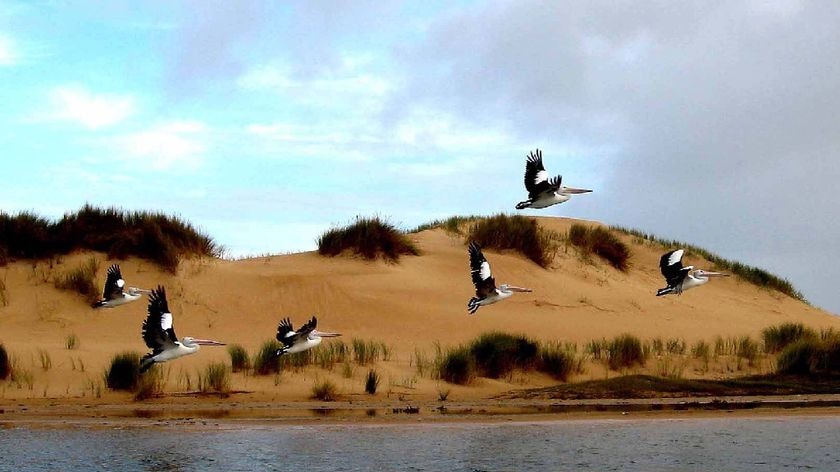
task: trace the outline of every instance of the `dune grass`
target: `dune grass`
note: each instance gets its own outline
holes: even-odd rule
[[[607,262],[613,267],[624,272],[628,269],[631,252],[630,248],[611,232],[611,230],[600,226],[588,226],[577,223],[573,223],[570,228],[567,235],[568,242],[579,249],[583,254],[588,255],[593,254],[601,258]]]
[[[97,274],[99,267],[99,260],[95,257],[90,257],[87,261],[75,268],[58,276],[54,282],[55,288],[74,291],[84,296],[88,303],[92,303],[99,299],[100,293],[97,281]]]
[[[321,235],[317,241],[319,254],[332,257],[347,251],[360,255],[366,259],[373,260],[381,257],[386,260],[397,261],[401,255],[419,255],[420,251],[404,233],[388,222],[378,217],[367,218],[357,217],[354,223],[341,228],[332,228]]]
[[[623,368],[629,368],[635,365],[643,366],[646,359],[641,341],[636,337],[630,334],[623,334],[617,336],[610,341],[607,346],[608,356],[607,362],[611,370],[617,370]]]
[[[482,376],[490,378],[501,378],[516,368],[526,370],[535,366],[538,356],[539,347],[537,343],[521,335],[515,335],[499,332],[489,332],[481,335],[469,345],[469,349],[474,360],[477,371]]]
[[[231,360],[231,368],[232,372],[247,371],[250,367],[250,359],[247,352],[244,347],[238,344],[231,344],[226,348]]]
[[[198,380],[200,392],[214,392],[222,394],[229,394],[231,387],[231,371],[225,363],[218,362],[209,364],[205,369],[203,375],[200,375]]]
[[[578,359],[574,352],[558,343],[551,343],[549,344],[541,345],[539,351],[539,361],[537,369],[549,375],[555,379],[566,382],[571,374],[581,370],[581,364],[582,360]]]
[[[558,233],[540,227],[536,220],[519,215],[511,215],[500,214],[477,220],[469,229],[466,239],[477,242],[482,248],[492,248],[500,250],[515,250],[542,267],[548,267],[554,256],[560,236]]]
[[[157,397],[163,394],[163,387],[165,383],[165,377],[163,368],[154,363],[144,374],[139,377],[134,392],[134,401],[140,401],[152,398]]]
[[[447,382],[462,385],[469,384],[477,375],[474,359],[468,347],[464,346],[460,346],[443,352],[439,364],[439,370],[438,377]]]
[[[801,323],[786,322],[776,326],[772,326],[765,328],[762,332],[762,337],[764,344],[764,351],[768,353],[776,353],[781,351],[789,345],[803,338],[813,339],[817,339],[817,333],[812,329],[807,327]]]
[[[338,399],[338,388],[334,383],[328,380],[323,380],[313,385],[312,392],[312,398],[322,401],[334,401]]]
[[[73,333],[70,334],[65,337],[65,348],[68,350],[73,350],[77,349],[79,345],[79,341],[77,336]]]
[[[418,233],[426,230],[440,228],[444,229],[448,233],[459,235],[463,235],[462,225],[476,221],[482,218],[482,217],[475,215],[470,215],[468,216],[454,216],[444,219],[433,220],[433,221],[422,224],[409,231],[409,233]]]
[[[365,387],[365,392],[373,396],[376,392],[381,380],[381,376],[373,369],[369,370],[366,378]]]
[[[12,372],[12,368],[9,356],[4,345],[0,342],[0,380],[5,380],[11,376]]]
[[[137,352],[125,352],[117,355],[111,358],[111,363],[105,374],[105,378],[107,387],[113,390],[133,391],[137,388],[140,376],[139,370],[140,356]]]
[[[279,373],[281,369],[280,360],[276,355],[276,351],[283,346],[277,341],[273,339],[264,342],[257,353],[253,358],[253,370],[256,375],[266,375],[274,373]]]
[[[210,237],[200,232],[187,222],[177,217],[155,212],[136,211],[131,212],[115,208],[102,209],[88,205],[73,213],[68,213],[58,221],[51,221],[30,212],[22,212],[15,215],[0,212],[0,266],[15,259],[41,259],[69,253],[76,250],[92,250],[106,253],[109,258],[121,259],[132,256],[151,260],[164,269],[174,273],[182,257],[203,256],[219,257],[223,250]]]
[[[808,303],[803,294],[794,287],[792,283],[763,269],[724,258],[703,248],[675,240],[664,239],[636,229],[612,226],[612,229],[661,246],[663,250],[681,248],[685,249],[689,255],[701,257],[712,263],[718,269],[736,275],[742,279],[757,286],[766,288],[780,292],[800,301]]]
[[[818,337],[804,336],[789,344],[781,350],[777,358],[776,370],[779,374],[802,375],[817,375],[836,374],[840,373],[840,336],[830,336]]]

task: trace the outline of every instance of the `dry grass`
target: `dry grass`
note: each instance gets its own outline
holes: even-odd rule
[[[350,252],[371,260],[381,257],[387,260],[396,261],[403,255],[420,255],[419,250],[405,234],[394,226],[378,217],[368,218],[357,217],[354,223],[342,228],[332,228],[320,236],[317,241],[319,254],[326,256],[336,256],[344,252]]]
[[[99,266],[99,261],[94,257],[90,257],[86,262],[75,268],[67,272],[62,274],[56,278],[54,284],[56,288],[67,290],[71,290],[83,295],[88,303],[92,303],[99,299],[99,290],[96,279]]]
[[[556,232],[542,228],[538,224],[536,220],[518,215],[511,216],[503,214],[493,216],[478,220],[469,229],[467,240],[476,242],[483,248],[492,248],[500,250],[514,250],[519,252],[542,267],[547,267],[551,262],[554,256],[560,236]]]
[[[335,384],[328,380],[324,380],[316,383],[312,389],[312,398],[322,401],[334,401],[338,399],[338,390]]]
[[[576,223],[570,227],[567,237],[568,242],[579,249],[585,255],[593,254],[607,261],[610,265],[619,270],[624,271],[628,270],[631,253],[630,248],[625,244],[608,229],[598,226],[588,226]]]

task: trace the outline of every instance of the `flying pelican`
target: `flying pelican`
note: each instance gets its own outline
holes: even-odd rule
[[[484,256],[479,245],[472,241],[469,245],[470,264],[472,280],[476,290],[476,296],[471,298],[468,303],[468,310],[470,314],[474,314],[480,306],[492,304],[509,297],[515,292],[531,292],[531,289],[524,288],[502,284],[497,288],[491,273],[491,269],[489,263]]]
[[[567,187],[561,185],[562,175],[549,179],[543,164],[541,151],[537,149],[535,153],[531,151],[527,158],[524,180],[525,186],[529,194],[528,200],[518,203],[516,209],[534,208],[538,209],[565,202],[570,199],[572,195],[592,192],[592,190]]]
[[[339,333],[321,332],[315,329],[317,324],[317,319],[314,315],[308,322],[301,326],[298,331],[294,331],[290,319],[286,318],[281,321],[278,327],[276,339],[285,345],[276,351],[276,356],[281,356],[288,353],[298,353],[313,348],[321,343],[323,337],[337,337],[342,335]]]
[[[215,341],[185,337],[179,341],[174,331],[172,314],[169,310],[164,287],[159,286],[149,294],[148,315],[142,326],[142,335],[146,345],[153,351],[144,356],[140,363],[140,372],[142,373],[149,369],[154,363],[164,362],[197,352],[201,345],[222,346],[226,344]]]
[[[149,293],[149,290],[140,289],[133,287],[129,287],[124,292],[125,282],[122,277],[119,265],[113,264],[107,269],[106,280],[102,299],[97,301],[92,304],[93,308],[106,307],[111,308],[134,301],[140,298],[143,293]]]
[[[715,272],[705,271],[701,269],[696,269],[692,266],[683,267],[681,261],[684,254],[684,249],[677,249],[669,252],[663,255],[660,260],[660,269],[667,283],[667,287],[658,290],[655,296],[661,296],[673,293],[680,294],[684,291],[707,283],[711,277],[722,276],[729,276],[726,274]]]

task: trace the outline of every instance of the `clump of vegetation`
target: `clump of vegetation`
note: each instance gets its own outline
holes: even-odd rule
[[[47,371],[51,369],[52,365],[51,357],[48,351],[44,349],[38,349],[38,355],[39,361],[41,366],[44,371]]]
[[[635,365],[643,366],[645,363],[645,357],[641,341],[635,336],[628,334],[623,334],[616,337],[608,343],[608,364],[611,370],[616,370],[623,368],[629,368]]]
[[[749,366],[754,366],[759,357],[760,351],[759,344],[748,336],[743,336],[738,339],[736,354],[737,357],[747,360]]]
[[[457,348],[449,350],[442,354],[439,366],[439,378],[451,383],[462,385],[470,383],[476,376],[476,372],[475,361],[468,347],[461,346]]]
[[[710,359],[711,349],[710,345],[704,340],[698,340],[691,348],[691,355],[695,358],[700,359],[707,363]]]
[[[475,366],[481,375],[490,378],[498,378],[508,374],[515,368],[526,369],[533,367],[537,359],[538,351],[538,344],[522,335],[516,336],[500,332],[490,332],[482,335],[471,343],[469,350],[475,361]]]
[[[580,362],[576,357],[575,353],[558,344],[550,344],[540,346],[538,370],[547,374],[558,380],[565,382],[571,373],[580,370]]]
[[[338,390],[336,385],[332,382],[328,380],[324,380],[315,384],[312,389],[312,398],[323,401],[335,401],[338,397]]]
[[[351,340],[354,361],[360,365],[365,365],[382,360],[387,361],[390,357],[391,350],[385,343],[373,341],[367,341],[355,338]]]
[[[140,401],[159,396],[163,394],[163,388],[165,381],[164,371],[157,364],[153,364],[152,367],[139,377],[136,387],[134,397],[135,401]]]
[[[4,280],[0,279],[0,306],[8,306],[9,302],[9,298]],[[0,267],[5,263],[3,261],[4,259],[2,255],[2,247],[0,247]]]
[[[107,387],[114,390],[134,391],[137,388],[140,376],[139,370],[140,356],[137,352],[126,352],[116,355],[112,358],[111,363],[105,374]]]
[[[373,369],[369,370],[366,378],[365,387],[365,392],[373,396],[376,392],[381,380],[380,375]]]
[[[233,372],[247,371],[250,367],[250,359],[247,352],[244,347],[238,344],[232,344],[227,347],[227,350],[231,360],[231,368]]]
[[[441,219],[422,224],[410,231],[410,233],[418,233],[426,230],[438,228],[443,228],[446,232],[458,235],[463,234],[461,227],[465,224],[475,221],[481,218],[481,217],[473,215],[471,216],[454,216],[440,220]]]
[[[817,338],[817,333],[812,329],[805,326],[801,323],[786,322],[776,326],[772,326],[765,328],[762,332],[765,353],[776,353],[782,350],[789,345],[801,339],[810,338],[808,339]]]
[[[631,255],[630,248],[625,244],[608,229],[600,226],[588,226],[576,223],[570,227],[567,237],[568,242],[576,247],[585,254],[595,254],[606,261],[615,268],[622,271],[626,271],[629,265],[629,259]]]
[[[729,260],[700,247],[679,241],[658,238],[654,235],[633,229],[618,227],[610,227],[613,229],[638,238],[660,245],[663,249],[684,248],[689,254],[701,257],[712,263],[716,268],[736,275],[746,281],[758,286],[778,291],[791,297],[807,303],[803,294],[799,291],[787,280],[762,269],[735,261]]]
[[[332,370],[335,364],[340,364],[345,362],[350,355],[351,350],[349,346],[340,340],[336,340],[327,343],[323,343],[313,350],[314,363],[324,369]]]
[[[227,395],[230,391],[231,378],[230,371],[224,363],[211,363],[206,368],[203,376],[199,376],[199,387],[202,392],[215,392]]]
[[[513,249],[519,252],[542,267],[547,267],[553,258],[556,247],[556,241],[560,239],[558,233],[539,227],[536,220],[518,215],[511,216],[503,214],[499,214],[478,221],[470,227],[468,239],[477,243],[484,248],[493,248],[501,250]]]
[[[816,375],[837,374],[840,370],[840,337],[830,336],[818,338],[805,336],[783,348],[777,359],[777,372],[782,374],[799,375]]]
[[[84,296],[87,302],[92,303],[99,299],[99,290],[96,279],[99,266],[99,261],[94,257],[90,257],[86,262],[75,268],[57,277],[54,283],[55,287],[59,289],[70,290],[74,291]]]
[[[401,255],[420,255],[419,250],[405,234],[394,226],[378,217],[368,218],[357,217],[354,223],[342,228],[333,228],[322,234],[317,241],[319,254],[326,256],[336,256],[345,251],[350,251],[367,259],[372,260],[382,256],[385,260],[397,261]]]
[[[102,209],[87,205],[74,213],[68,213],[60,220],[53,222],[29,212],[24,212],[14,215],[0,212],[0,256],[0,265],[14,259],[41,259],[69,253],[76,250],[91,250],[107,253],[109,258],[121,259],[130,256],[135,256],[153,261],[174,274],[181,257],[200,256],[220,257],[222,250],[210,237],[201,233],[188,223],[180,218],[153,212],[130,212],[114,208]]]
[[[600,340],[592,340],[587,343],[584,348],[584,352],[595,360],[600,360],[605,359],[608,353],[609,345],[608,341],[605,338]]]
[[[276,354],[277,350],[281,349],[281,344],[275,340],[268,340],[262,344],[258,352],[254,357],[253,362],[253,370],[256,375],[266,375],[280,372],[281,367],[280,360]]]
[[[67,350],[74,350],[78,347],[79,343],[78,338],[74,333],[70,333],[72,334],[67,335],[65,339],[65,346]]]
[[[0,380],[4,380],[10,377],[12,373],[12,368],[9,356],[3,344],[0,344]]]

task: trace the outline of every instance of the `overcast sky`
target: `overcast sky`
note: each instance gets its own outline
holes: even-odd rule
[[[840,3],[793,1],[430,1],[426,2],[332,1],[200,1],[0,2],[0,145],[4,170],[0,174],[0,210],[30,210],[55,218],[84,204],[165,211],[187,218],[227,247],[230,256],[314,249],[319,232],[360,215],[381,215],[404,227],[455,214],[513,213],[515,203],[525,198],[522,176],[527,151],[540,147],[550,174],[563,174],[565,184],[596,190],[538,214],[570,216],[629,226],[702,245],[723,256],[763,267],[793,281],[813,303],[840,313],[840,291],[831,283],[840,276],[834,256],[840,252],[840,225],[834,186],[840,179]]]

